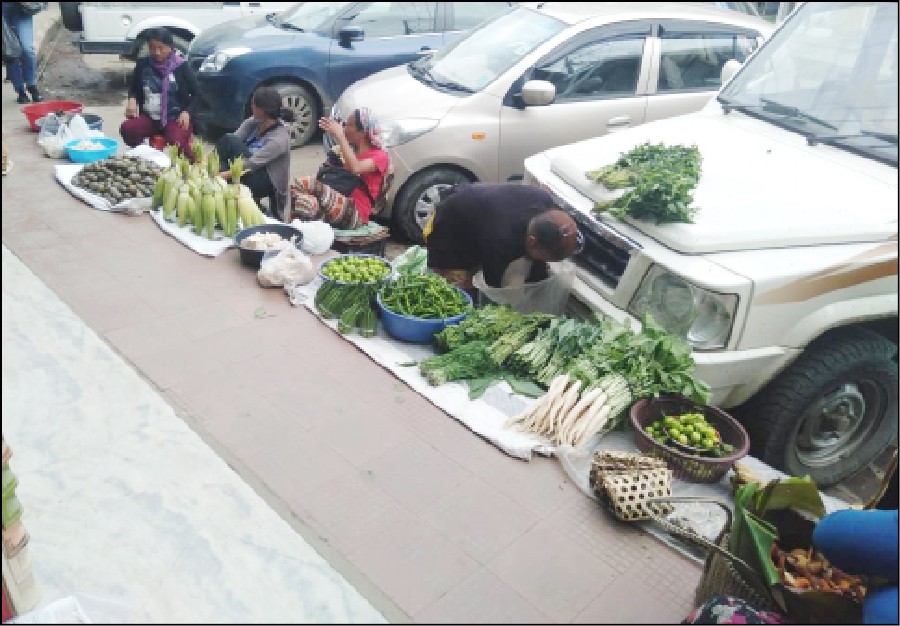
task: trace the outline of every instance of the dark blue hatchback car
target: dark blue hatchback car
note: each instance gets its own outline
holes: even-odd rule
[[[317,121],[350,84],[382,69],[406,63],[433,52],[485,19],[515,3],[508,2],[304,2],[292,5],[283,12],[231,21],[206,29],[189,45],[189,60],[199,79],[202,105],[198,113],[200,125],[208,134],[234,129],[250,115],[249,102],[254,89],[262,85],[273,86],[282,94],[284,106],[294,112],[295,120],[290,126],[294,148],[306,144],[317,132]]]

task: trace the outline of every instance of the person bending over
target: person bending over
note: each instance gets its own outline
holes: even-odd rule
[[[555,205],[549,193],[537,187],[515,183],[466,183],[453,187],[437,205],[430,221],[424,230],[429,267],[463,289],[473,292],[472,277],[481,269],[487,286],[506,287],[541,281],[549,276],[547,261],[561,261],[581,251],[584,239],[573,218]]]

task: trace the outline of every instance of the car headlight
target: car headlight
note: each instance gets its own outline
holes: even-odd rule
[[[428,132],[437,126],[439,120],[423,118],[412,118],[403,120],[383,122],[381,127],[383,147],[387,148],[404,144]]]
[[[208,55],[203,61],[198,72],[208,73],[221,72],[230,60],[238,56],[251,52],[251,48],[242,47],[240,48],[233,48],[227,49]]]
[[[655,264],[646,274],[628,307],[629,313],[639,318],[648,313],[668,332],[684,339],[696,349],[709,350],[724,348],[727,343],[733,324],[738,301],[737,294],[722,294],[696,286]]]

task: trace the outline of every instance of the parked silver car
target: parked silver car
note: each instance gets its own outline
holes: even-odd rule
[[[760,18],[696,3],[523,3],[475,27],[467,35],[429,57],[376,73],[349,86],[336,103],[333,113],[344,118],[355,108],[368,105],[380,118],[395,172],[387,207],[397,228],[418,242],[441,188],[464,181],[502,182],[522,180],[524,158],[555,145],[569,143],[655,120],[700,110],[721,85],[721,69],[729,59],[744,60],[775,28]]]

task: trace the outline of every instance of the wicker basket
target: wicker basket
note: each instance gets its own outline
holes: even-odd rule
[[[783,612],[775,600],[770,589],[759,575],[744,561],[729,551],[728,539],[732,524],[733,514],[727,505],[717,500],[701,497],[663,497],[655,500],[656,507],[648,508],[652,519],[672,535],[692,542],[707,550],[703,571],[695,591],[695,605],[699,606],[716,596],[731,596],[745,600],[763,610]],[[679,502],[705,503],[715,505],[722,509],[726,516],[726,520],[721,531],[714,542],[672,523],[657,513],[659,506]]]
[[[640,451],[663,459],[674,472],[675,477],[693,482],[714,483],[722,479],[734,462],[745,456],[749,450],[749,437],[739,422],[718,407],[700,404],[682,396],[666,395],[661,397],[638,400],[630,409],[630,418],[635,430],[637,447]],[[708,422],[719,431],[723,442],[733,445],[735,450],[731,455],[723,457],[707,457],[689,454],[657,442],[645,432],[645,427],[654,421],[669,415],[679,415],[688,412],[701,412]]]

